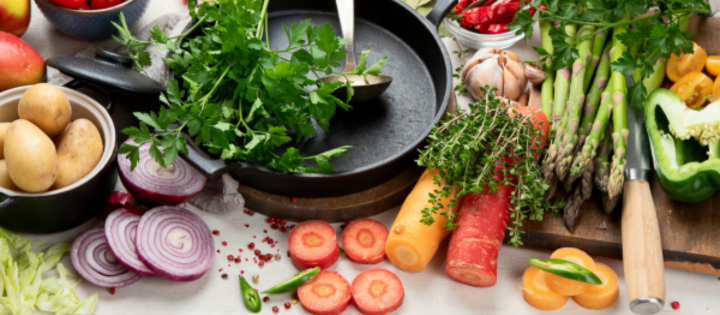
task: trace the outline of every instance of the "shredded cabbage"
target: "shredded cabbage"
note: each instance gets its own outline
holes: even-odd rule
[[[93,313],[97,302],[98,294],[96,294],[82,302],[74,292],[80,280],[71,283],[70,278],[78,278],[71,274],[60,262],[63,256],[69,253],[70,243],[59,243],[54,245],[42,252],[32,252],[33,243],[21,237],[0,229],[0,315],[10,314],[15,315],[33,315],[36,309],[42,311],[62,315],[88,315]],[[59,276],[50,275],[44,278],[44,273],[51,273],[55,271]]]

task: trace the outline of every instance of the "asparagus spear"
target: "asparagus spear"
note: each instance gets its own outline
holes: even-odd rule
[[[541,108],[548,118],[552,118],[553,108],[553,86],[555,78],[554,73],[550,71],[549,60],[545,62],[544,70],[547,76],[541,86]],[[549,33],[552,23],[548,21],[540,21],[541,39],[541,47],[551,54],[555,51]]]
[[[598,154],[594,161],[595,177],[595,185],[601,192],[606,193],[607,191],[607,183],[609,168],[609,159],[611,152],[611,148],[612,128],[606,128],[605,132],[601,136],[602,139],[598,150]]]
[[[608,33],[607,31],[598,31],[593,39],[592,49],[590,57],[591,58],[589,64],[592,70],[586,72],[585,76],[584,85],[584,91],[589,93],[588,89],[592,83],[593,74],[597,72],[597,67],[602,56],[605,51],[606,45],[606,41]],[[594,76],[597,77],[597,74]]]
[[[572,154],[574,155],[573,166],[574,167],[578,152],[581,152],[580,148],[586,144],[586,136],[590,133],[597,114],[602,93],[606,87],[610,71],[610,60],[609,51],[611,43],[608,43],[604,50],[599,64],[597,68],[597,72],[593,81],[591,89],[586,100],[583,112],[583,117],[578,130],[578,138],[575,152]],[[566,181],[568,185],[574,183],[577,178],[588,172],[577,174],[571,170]]]
[[[572,232],[574,229],[577,218],[580,211],[580,207],[584,200],[581,185],[576,185],[572,195],[569,196],[568,200],[565,205],[564,210],[564,221],[566,226],[568,230]]]
[[[626,113],[626,97],[627,93],[626,78],[622,73],[613,70],[611,74],[613,110],[615,114],[613,117],[613,132],[612,136],[613,142],[613,153],[611,167],[608,182],[608,205],[616,204],[623,190],[624,178],[626,142],[629,132],[627,128]],[[619,26],[614,28],[613,33],[613,51],[611,60],[614,62],[619,59],[626,48],[616,36],[623,33],[627,30],[627,26]],[[610,212],[615,207],[608,207]],[[624,19],[628,19],[629,15],[627,13]]]
[[[587,62],[591,52],[593,42],[593,38],[590,37],[577,44],[578,58],[573,62],[570,89],[567,101],[567,128],[563,135],[557,159],[557,164],[556,173],[559,179],[567,184],[566,180],[569,169],[573,159],[573,155],[577,140],[577,133],[580,122],[582,110],[585,98],[585,74],[588,70],[589,66]],[[583,25],[578,32],[579,37],[591,35],[595,30],[594,26]]]
[[[547,154],[543,164],[542,170],[545,180],[549,182],[553,182],[560,140],[567,123],[566,109],[566,102],[569,90],[570,70],[568,66],[557,71],[555,79],[552,123],[552,129],[551,133],[554,139],[548,148]],[[577,31],[577,26],[574,24],[569,24],[564,28],[568,37],[567,42],[571,43]],[[554,193],[554,189],[548,190],[548,199]]]

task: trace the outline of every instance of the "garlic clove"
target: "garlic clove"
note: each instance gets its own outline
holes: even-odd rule
[[[522,92],[524,91],[527,85],[527,78],[525,74],[525,70],[522,64],[518,62],[512,61],[514,60],[509,60],[506,64],[506,72],[508,71],[512,73],[512,74],[517,80],[520,85],[521,91]]]
[[[502,54],[506,56],[507,58],[515,61],[519,63],[521,62],[520,58],[513,52],[512,51],[508,51],[506,50],[507,51],[502,51]]]
[[[544,81],[547,76],[545,72],[538,68],[532,65],[529,65],[525,67],[525,74],[528,81],[534,84],[540,84]]]
[[[504,81],[504,96],[512,100],[517,100],[521,94],[524,90],[521,85],[522,85],[519,79],[515,77],[511,71],[503,71]]]

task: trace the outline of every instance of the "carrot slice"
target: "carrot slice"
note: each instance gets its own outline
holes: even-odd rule
[[[592,310],[601,310],[610,307],[615,303],[619,296],[618,277],[614,270],[605,264],[600,263],[596,263],[596,267],[593,271],[602,281],[602,285],[591,285],[589,289],[584,293],[579,295],[573,296],[573,298],[577,304],[584,308]]]
[[[289,234],[288,247],[291,258],[297,267],[302,270],[320,266],[322,270],[331,267],[337,260],[339,256],[339,249],[335,230],[331,225],[326,222],[318,220],[312,220],[300,223],[291,230]]]
[[[555,293],[566,296],[572,296],[584,293],[590,288],[591,284],[565,278],[546,272],[545,275],[545,280],[549,288]],[[562,259],[576,263],[594,272],[595,264],[592,258],[583,251],[576,248],[561,248],[552,253],[551,258]]]
[[[359,309],[361,313],[368,315],[381,315],[386,314],[395,310],[401,306],[404,298],[404,290],[400,279],[393,273],[384,269],[375,268],[369,269],[359,274],[352,282],[352,294],[355,305]]]
[[[343,313],[351,302],[351,287],[348,281],[339,274],[332,271],[323,270],[313,278],[298,288],[298,296],[301,303],[306,310],[311,313],[317,315],[335,315]]]
[[[342,234],[342,245],[349,259],[357,263],[374,264],[381,262],[385,259],[385,243],[389,233],[387,228],[381,223],[375,220],[369,219],[358,219],[348,224]]]
[[[534,266],[530,266],[523,274],[523,296],[527,303],[538,309],[548,311],[560,309],[569,301],[567,296],[560,295],[550,290],[545,280],[547,273]]]

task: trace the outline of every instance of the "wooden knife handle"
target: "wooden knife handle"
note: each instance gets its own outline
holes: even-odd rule
[[[664,265],[658,220],[651,193],[649,183],[643,180],[630,180],[625,182],[622,212],[622,240],[625,281],[631,310],[637,314],[656,314],[662,310],[666,296]]]

